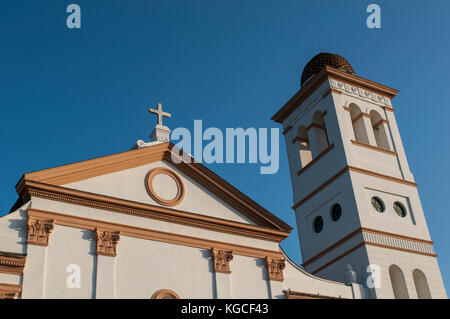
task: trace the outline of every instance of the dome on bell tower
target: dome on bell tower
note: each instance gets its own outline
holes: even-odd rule
[[[301,80],[301,87],[312,77],[316,74],[320,72],[325,66],[330,66],[344,71],[353,74],[355,74],[354,70],[346,59],[340,55],[328,53],[319,53],[310,60],[306,65],[302,73]]]

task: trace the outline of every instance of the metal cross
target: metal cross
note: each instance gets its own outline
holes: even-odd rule
[[[157,104],[158,110],[152,109],[150,107],[149,112],[156,114],[157,114],[158,118],[158,125],[163,125],[162,121],[164,116],[165,117],[170,118],[171,116],[171,114],[166,112],[163,112],[162,108],[162,104],[160,103]]]

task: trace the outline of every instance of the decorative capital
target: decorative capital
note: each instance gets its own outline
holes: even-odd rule
[[[42,219],[32,216],[28,216],[28,229],[27,244],[39,245],[44,246],[48,246],[49,238],[50,234],[54,227],[54,220],[50,219]]]
[[[268,275],[269,279],[275,281],[282,281],[284,280],[283,275],[283,271],[285,268],[285,260],[283,259],[276,259],[268,257],[266,257]]]
[[[96,251],[97,255],[101,255],[115,257],[117,254],[117,245],[120,239],[120,231],[113,231],[101,230],[97,228],[96,231],[97,248]]]
[[[211,248],[211,253],[213,260],[214,271],[216,272],[229,274],[231,273],[230,266],[230,262],[233,258],[233,252],[231,251],[226,251],[213,248]]]
[[[10,284],[6,284],[0,283],[0,299],[14,299],[20,296],[22,291],[22,286],[20,285]]]

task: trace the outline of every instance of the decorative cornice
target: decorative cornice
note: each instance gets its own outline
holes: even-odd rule
[[[26,261],[26,257],[24,256],[14,256],[0,252],[0,273],[19,275],[21,275],[22,274],[25,267]]]
[[[28,215],[28,224],[27,244],[37,245],[44,246],[48,246],[49,238],[51,232],[52,232],[54,225],[54,220],[50,219],[35,218],[35,217]]]
[[[282,252],[234,244],[174,233],[167,232],[115,223],[108,222],[94,219],[86,218],[78,216],[40,210],[29,208],[28,215],[37,218],[53,219],[56,225],[60,225],[65,226],[94,231],[97,229],[111,229],[115,231],[120,232],[120,236],[125,236],[168,243],[178,245],[210,250],[212,247],[227,251],[233,251],[233,254],[256,258],[263,258],[267,257],[276,258],[281,258]]]
[[[0,299],[14,299],[20,296],[22,291],[22,285],[0,283]]]
[[[300,105],[323,84],[325,80],[329,81],[330,88],[339,91],[375,102],[384,106],[389,106],[389,100],[395,97],[398,91],[388,87],[366,79],[337,69],[332,67],[326,66],[309,81],[272,117],[272,120],[281,123]]]
[[[287,237],[290,233],[261,226],[248,224],[182,211],[160,206],[140,203],[81,191],[58,186],[44,184],[27,180],[25,188],[29,196],[37,197],[71,204],[99,209],[130,215],[153,219],[182,225],[226,233],[276,242],[280,242]]]
[[[211,248],[211,254],[213,262],[213,268],[215,272],[230,274],[231,273],[230,266],[230,262],[233,258],[233,252],[231,251],[227,251],[219,249]]]
[[[115,257],[117,254],[117,245],[120,239],[120,231],[111,231],[99,229],[97,227],[96,231],[96,254],[99,255]]]
[[[283,270],[285,269],[286,265],[285,260],[283,259],[276,259],[268,257],[267,256],[266,261],[267,271],[269,280],[278,281],[282,281],[284,280],[283,275]]]

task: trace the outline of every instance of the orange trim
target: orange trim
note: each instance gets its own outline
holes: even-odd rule
[[[303,142],[308,142],[308,140],[304,138],[299,137],[295,137],[292,141],[292,143],[294,143],[298,141]]]
[[[373,127],[374,129],[378,127],[379,126],[384,123],[385,124],[389,124],[389,121],[384,119],[379,120],[378,122],[373,125]]]
[[[417,187],[418,184],[414,182],[409,181],[379,173],[374,172],[364,169],[351,166],[348,166],[349,170],[352,171],[372,176],[391,181],[411,186]]]
[[[433,245],[434,243],[433,241],[421,239],[419,238],[411,237],[397,234],[378,230],[364,227],[360,229],[364,232],[382,235],[388,236],[396,238],[405,240],[412,241],[423,244]]]
[[[23,272],[25,267],[26,261],[26,256],[20,257],[4,256],[0,255],[0,273],[18,275],[22,275]]]
[[[311,123],[306,129],[307,131],[314,127],[320,129],[325,130],[325,127],[322,125],[317,124],[315,123]]]
[[[279,123],[281,123],[302,103],[312,94],[314,93],[319,86],[323,84],[324,81],[330,78],[346,82],[355,86],[375,92],[390,99],[394,98],[399,91],[366,79],[337,69],[332,67],[326,66],[300,89],[271,119]]]
[[[281,132],[283,133],[281,134],[286,135],[287,133],[288,132],[292,129],[292,126],[289,126]]]
[[[183,183],[180,177],[175,172],[163,167],[153,168],[147,175],[146,178],[146,187],[148,192],[153,199],[158,203],[162,205],[171,207],[177,205],[181,203],[184,197],[185,193],[185,188]],[[164,174],[172,178],[175,182],[177,187],[177,192],[176,196],[172,199],[168,200],[158,196],[154,189],[153,184],[153,180],[155,176],[160,174]]]
[[[390,176],[378,173],[363,169],[351,166],[347,166],[341,170],[324,183],[322,184],[313,191],[298,202],[291,208],[295,210],[322,190],[329,185],[335,180],[345,173],[349,171],[353,171],[359,173],[375,177],[403,184],[415,187],[417,187],[417,183]]]
[[[361,228],[358,228],[358,229],[352,232],[341,239],[334,244],[323,250],[319,253],[315,255],[303,263],[302,264],[303,268],[310,264],[319,259],[342,244],[347,241],[351,238],[360,233],[361,233]]]
[[[371,118],[371,115],[370,114],[362,113],[363,112],[359,113],[356,117],[352,119],[352,124],[353,124],[359,120],[359,119],[363,117],[370,118]]]
[[[354,140],[351,140],[351,143],[358,146],[367,148],[373,150],[396,156],[398,155],[398,153],[390,150],[388,150],[374,146],[369,144]]]
[[[21,295],[22,289],[22,285],[10,284],[0,283],[0,299],[14,299]]]
[[[346,256],[355,251],[363,246],[364,246],[365,242],[363,242],[350,249],[344,253],[335,258],[329,262],[327,263],[315,270],[310,272],[311,274],[315,274],[320,271],[334,263],[339,260]]]
[[[277,217],[262,207],[200,163],[174,163],[172,157],[182,156],[191,158],[189,154],[185,154],[171,143],[163,143],[149,147],[133,150],[126,152],[80,162],[44,170],[25,174],[16,186],[16,190],[23,200],[28,201],[25,190],[26,182],[32,181],[59,186],[97,176],[164,160],[176,167],[185,174],[193,179],[213,194],[250,219],[258,224],[283,231],[290,232],[292,228]]]
[[[286,299],[344,299],[340,297],[334,297],[317,294],[314,294],[306,293],[291,291],[290,289],[288,290],[284,290],[283,292],[285,295]]]
[[[180,298],[176,293],[171,290],[165,289],[161,289],[157,291],[152,295],[151,299],[180,299]]]
[[[27,181],[25,188],[30,197],[37,197],[83,206],[130,215],[158,220],[194,227],[254,238],[279,242],[288,237],[289,233],[262,226],[248,224],[187,212],[165,207],[134,202],[106,196],[66,188],[62,187]]]
[[[345,168],[341,170],[328,180],[302,199],[298,202],[292,207],[294,210],[301,206],[302,205],[318,193],[323,189],[329,185],[335,180],[348,171],[348,167],[345,167]]]
[[[382,107],[384,108],[384,110],[392,112],[396,111],[394,109],[394,108],[386,106]]]
[[[257,258],[264,258],[268,257],[277,258],[282,258],[282,253],[278,251],[269,250],[217,241],[196,237],[166,232],[144,228],[109,222],[93,219],[77,216],[34,209],[29,208],[28,211],[28,216],[32,216],[35,218],[50,218],[54,220],[56,225],[60,225],[65,226],[94,231],[97,229],[113,229],[121,234],[121,236],[125,236],[173,244],[210,250],[212,247],[223,250],[233,251],[233,254]]]
[[[343,109],[348,112],[351,112],[351,109],[348,107],[344,106]]]
[[[297,172],[298,177],[300,175],[306,170],[312,166],[312,165],[323,157],[334,148],[334,144],[331,144],[323,151],[313,159],[304,167]]]

